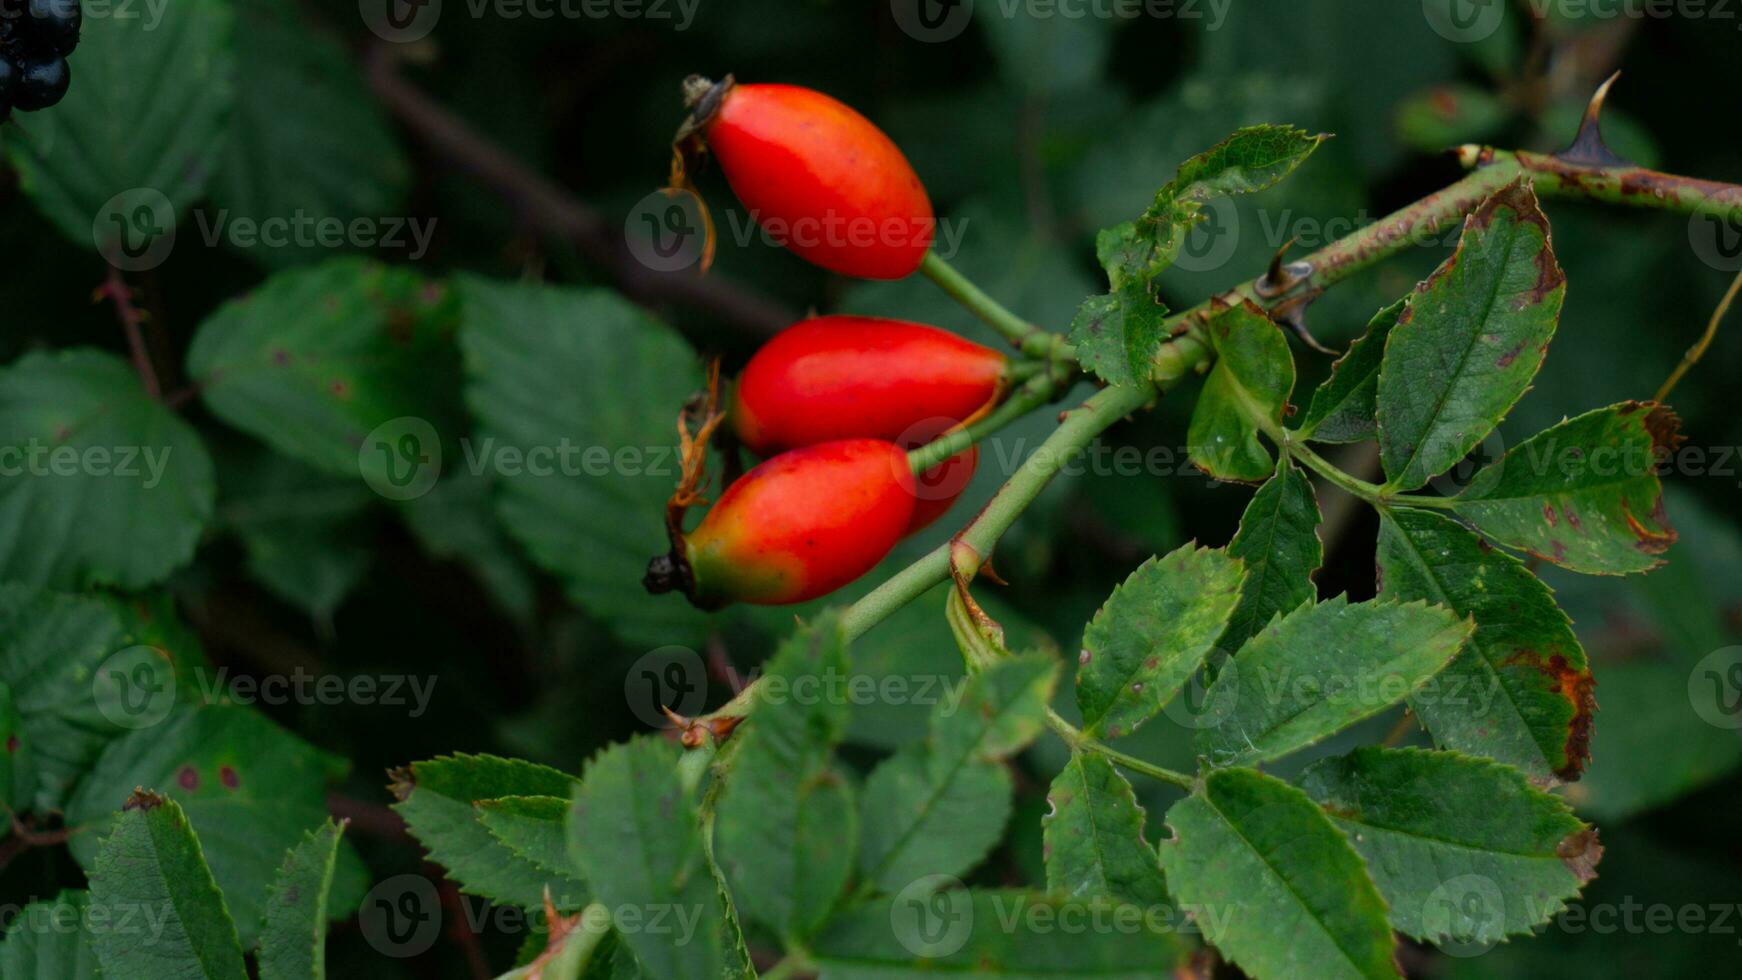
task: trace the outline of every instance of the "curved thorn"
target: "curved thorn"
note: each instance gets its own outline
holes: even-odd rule
[[[1555,157],[1567,163],[1600,167],[1635,166],[1632,162],[1617,155],[1606,143],[1601,134],[1600,115],[1610,89],[1619,76],[1621,71],[1616,71],[1599,86],[1588,103],[1578,131],[1572,143]]]

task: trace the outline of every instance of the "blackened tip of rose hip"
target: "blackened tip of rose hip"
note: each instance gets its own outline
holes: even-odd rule
[[[681,561],[673,554],[668,553],[651,559],[642,581],[648,592],[655,594],[662,594],[674,591],[689,592],[693,586],[693,578],[686,563]]]
[[[689,75],[683,84],[685,106],[691,110],[691,114],[684,127],[685,132],[695,131],[705,128],[719,110],[726,96],[735,85],[735,77],[728,73],[721,81],[715,82],[700,75]]]

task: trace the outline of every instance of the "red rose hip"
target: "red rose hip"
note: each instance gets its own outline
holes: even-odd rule
[[[801,602],[827,594],[863,575],[883,559],[907,531],[915,508],[915,483],[904,451],[893,443],[866,438],[828,442],[787,452],[758,465],[730,485],[697,527],[682,538],[682,555],[655,558],[643,583],[654,593],[683,588],[698,606],[711,609],[732,601],[774,605]]]
[[[760,455],[841,438],[875,438],[898,442],[907,448],[929,441],[951,425],[969,421],[995,403],[1005,387],[1007,364],[1005,355],[938,328],[906,321],[856,316],[825,316],[799,322],[782,332],[756,353],[740,375],[729,414],[735,432],[746,447]]]
[[[916,270],[931,246],[936,224],[927,192],[902,152],[879,128],[850,107],[813,89],[781,84],[736,85],[730,76],[717,85],[693,77],[685,86],[695,113],[680,136],[699,132],[737,196],[768,232],[801,257],[830,271],[867,279],[900,279]]]

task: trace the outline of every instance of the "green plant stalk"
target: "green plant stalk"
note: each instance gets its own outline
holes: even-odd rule
[[[1147,385],[1103,389],[1079,407],[1066,413],[1058,428],[1031,454],[978,515],[950,542],[933,550],[854,603],[845,613],[842,619],[848,640],[856,639],[889,615],[950,576],[952,548],[959,542],[968,546],[982,560],[990,555],[993,545],[1057,473],[1066,460],[1114,422],[1147,403],[1155,394]]]
[[[1074,362],[1075,352],[1063,337],[1045,330],[1014,314],[983,291],[933,252],[928,251],[919,269],[945,292],[1028,356]]]
[[[994,410],[975,422],[952,431],[934,441],[909,452],[909,461],[914,473],[918,474],[945,461],[1052,400],[1069,380],[1073,373],[1061,363],[1052,370],[1031,377]]]
[[[1189,791],[1194,788],[1195,780],[1190,775],[1162,767],[1119,751],[1086,735],[1051,708],[1045,709],[1048,727],[1074,751],[1086,751],[1101,755],[1113,762],[1133,771],[1183,788]]]

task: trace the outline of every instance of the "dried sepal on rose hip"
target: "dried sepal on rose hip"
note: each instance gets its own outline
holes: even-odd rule
[[[685,82],[686,103],[692,112],[677,135],[673,186],[686,189],[693,162],[705,150],[717,159],[730,186],[759,224],[798,256],[831,271],[866,279],[901,279],[918,269],[935,235],[935,218],[929,197],[910,163],[887,135],[853,108],[816,90],[785,84],[736,84],[730,74],[718,84],[694,75]]]

